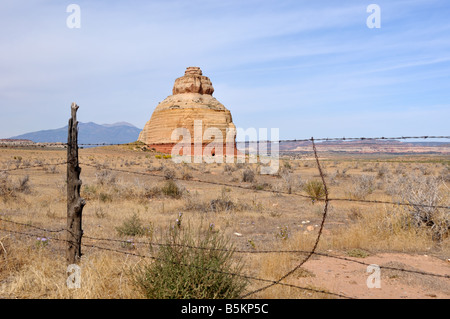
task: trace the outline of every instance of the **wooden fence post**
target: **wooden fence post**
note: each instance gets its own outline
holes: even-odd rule
[[[67,159],[67,248],[66,257],[68,264],[74,264],[80,261],[81,255],[81,239],[83,234],[82,227],[82,211],[86,201],[80,197],[81,180],[79,179],[81,170],[78,160],[78,123],[76,119],[76,113],[79,107],[76,103],[72,103],[71,108],[71,119],[69,119],[68,132]]]

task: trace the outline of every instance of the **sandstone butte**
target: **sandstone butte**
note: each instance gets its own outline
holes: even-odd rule
[[[197,145],[202,145],[202,153],[207,145],[214,141],[218,141],[216,136],[208,134],[204,134],[207,129],[212,128],[216,128],[216,134],[219,129],[222,135],[223,142],[222,146],[224,155],[236,155],[236,128],[232,121],[231,112],[213,96],[214,88],[209,78],[203,75],[200,67],[187,67],[185,75],[176,79],[173,88],[172,94],[157,105],[150,119],[144,127],[139,136],[138,141],[145,143],[148,147],[164,153],[171,153],[174,146],[180,142],[179,147],[190,140],[182,141],[182,137],[172,133],[178,128],[183,128],[189,131],[190,138],[191,154],[194,154],[194,142],[197,141]],[[197,124],[201,122],[201,135],[198,129],[195,133],[194,131],[194,120]],[[212,151],[206,155],[215,155],[217,149],[210,146]],[[228,140],[228,154],[226,148]],[[187,155],[184,149],[184,155]]]

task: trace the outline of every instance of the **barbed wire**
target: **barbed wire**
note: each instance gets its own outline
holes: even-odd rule
[[[324,177],[318,157],[316,147],[313,139],[311,139],[312,144],[315,158],[319,172],[324,188],[325,202],[323,215],[318,233],[316,239],[314,246],[304,260],[300,262],[300,263],[277,280],[278,281],[273,282],[266,286],[262,287],[244,295],[243,298],[245,298],[260,292],[280,283],[281,281],[285,279],[291,275],[310,259],[316,250],[318,246],[321,236],[326,218],[327,216],[329,199],[328,201],[328,189]]]
[[[8,169],[0,169],[0,172],[7,172],[21,170],[36,168],[46,167],[49,166],[53,166],[66,165],[67,163],[67,161],[63,162],[53,163],[43,163],[34,165],[24,166]]]
[[[0,142],[0,148],[25,148],[23,149],[30,148],[42,148],[44,149],[48,147],[55,148],[63,150],[67,147],[67,143],[30,143],[24,144],[26,143],[21,144],[17,144],[4,142]]]
[[[173,177],[174,180],[203,183],[221,186],[239,188],[249,190],[282,194],[299,196],[311,200],[323,200],[314,198],[314,197],[295,192],[291,192],[276,190],[256,189],[238,184],[231,184],[219,182],[200,180],[186,180],[179,178]],[[450,206],[438,205],[433,205],[417,203],[410,203],[375,200],[358,199],[350,198],[336,198],[330,197],[328,201],[347,201],[365,203],[387,204],[405,206],[409,206],[429,208],[433,208],[450,209]],[[5,172],[35,168],[49,166],[58,166],[67,164],[67,162],[62,162],[58,163],[48,163],[21,167],[9,169],[1,169],[0,172]],[[139,172],[115,168],[103,168],[124,173],[128,173],[147,176],[151,176],[160,178],[164,178],[163,175],[146,172]],[[98,165],[95,165],[87,163],[81,163],[79,164],[99,169]]]
[[[140,254],[128,251],[123,251],[107,247],[105,247],[89,244],[82,243],[81,246],[103,250],[122,254],[129,255],[142,258],[146,258],[159,261],[168,262],[179,265],[196,268],[205,271],[219,273],[231,276],[243,278],[249,280],[274,283],[275,281],[268,279],[261,278],[244,274],[227,272],[215,269],[193,265],[180,262],[178,263],[158,257]],[[342,294],[306,287],[285,283],[277,283],[278,285],[283,286],[319,293],[331,295],[342,298],[349,299],[354,299],[354,298]],[[0,228],[0,231],[27,236],[28,237],[35,237],[37,234],[31,234],[14,230],[10,230],[2,228]],[[64,242],[74,243],[65,239],[51,237],[46,237],[47,240],[52,240]]]
[[[124,244],[142,245],[149,246],[162,246],[166,247],[171,246],[200,250],[220,251],[237,253],[242,254],[308,254],[312,251],[306,250],[249,250],[229,249],[221,248],[201,247],[189,245],[143,241],[130,241],[123,239],[95,237],[84,235],[83,238],[96,241],[113,242]],[[449,279],[450,275],[436,274],[432,273],[389,266],[378,266],[382,269],[386,269],[418,274]],[[64,231],[69,231],[65,228],[59,229],[52,229],[44,228],[24,223],[17,222],[0,218],[0,221],[34,229],[40,230],[44,232],[57,233]],[[341,260],[368,266],[372,264],[345,257],[314,251],[314,255]],[[25,235],[29,237],[34,237],[38,234],[23,233],[16,230],[11,230],[0,228],[0,231],[4,231],[14,233]],[[46,237],[47,239],[52,240],[73,243],[70,240],[53,237]],[[133,252],[115,251],[121,253],[134,255]],[[144,255],[135,255],[141,257]],[[114,251],[114,249],[107,249]]]
[[[248,250],[230,249],[220,248],[200,247],[196,246],[188,245],[165,243],[141,241],[132,241],[121,239],[103,238],[87,236],[83,235],[83,238],[99,241],[116,242],[126,244],[142,245],[151,246],[165,246],[163,247],[172,246],[200,250],[209,250],[227,252],[231,252],[241,254],[309,254],[312,252],[309,250],[254,250]],[[450,279],[450,275],[445,275],[437,274],[415,270],[411,270],[402,268],[398,268],[389,266],[378,266],[382,269],[396,270],[424,275],[437,277],[446,278]],[[314,255],[346,261],[356,263],[367,266],[372,264],[367,263],[357,260],[341,256],[334,255],[321,252],[314,251]]]
[[[336,137],[314,138],[314,141],[318,142],[327,141],[353,141],[358,140],[362,141],[379,140],[396,140],[419,139],[450,139],[450,136],[443,136],[429,135],[427,136],[408,136],[386,137]],[[270,143],[305,142],[310,142],[312,138],[305,138],[303,139],[294,139],[272,140],[245,141],[236,141],[237,144],[258,143]],[[139,146],[143,146],[147,145],[141,141],[142,145],[138,144],[141,142],[132,142],[133,143],[122,143],[124,144],[116,143],[81,143],[77,145],[82,146]],[[153,143],[148,145],[163,145],[168,143]],[[177,144],[177,141],[172,142]]]
[[[58,230],[49,229],[36,226],[26,223],[22,223],[0,218],[0,221],[3,222],[9,223],[22,226],[25,227],[33,228],[39,230],[47,232],[56,233],[64,231],[69,231],[65,228],[57,229]]]
[[[278,285],[319,293],[331,295],[342,298],[351,299],[355,298],[341,294],[291,284],[263,278],[242,274],[226,272],[188,264],[180,263],[184,266],[198,268],[202,270],[221,273],[223,274],[240,277],[246,279],[270,283],[269,286]],[[162,261],[168,261],[164,259],[152,256],[140,254],[129,251],[124,251],[108,247],[106,247],[90,244],[82,243],[81,246],[103,250],[143,258],[147,258]],[[393,266],[378,266],[382,269],[386,269],[436,277],[446,278],[450,278],[450,275],[443,275],[408,269],[392,267]],[[345,261],[352,262],[367,266],[372,265],[367,263],[360,261],[344,257],[331,255],[318,252],[314,252],[315,255],[343,260]],[[281,251],[277,250],[269,251],[245,251],[233,250],[233,252],[240,253],[310,253],[310,251],[301,251],[295,250]],[[36,237],[36,234],[32,234],[8,229],[0,228],[0,231],[31,237]],[[177,246],[181,246],[189,248],[210,250],[212,249],[229,251],[231,250],[201,247],[197,247],[177,244]],[[47,237],[45,238],[50,241],[71,242],[70,240],[53,237]],[[125,242],[127,241],[113,239],[99,238],[94,238],[99,240],[116,241]],[[165,245],[171,245],[169,244],[152,243],[152,244]],[[31,227],[30,225],[17,223],[21,225]],[[51,231],[47,229],[43,229],[46,231]],[[246,298],[245,294],[242,298]]]
[[[189,180],[181,179],[183,178],[172,177],[173,180],[192,183],[201,183],[214,185],[218,186],[238,188],[247,190],[251,190],[257,192],[264,192],[298,196],[307,199],[314,201],[322,201],[323,199],[312,196],[306,195],[296,192],[292,192],[277,190],[257,189],[250,187],[245,186],[241,184],[231,184],[220,182],[201,180],[197,179]],[[390,201],[372,200],[359,199],[345,198],[336,198],[330,197],[327,201],[350,201],[354,202],[367,203],[386,204],[404,206],[412,206],[416,207],[433,208],[450,209],[450,206],[438,205],[433,205],[417,203],[394,202]],[[148,172],[140,172],[122,169],[114,168],[104,168],[102,169],[132,174],[162,178],[165,178],[165,176],[160,174],[156,174]],[[83,166],[87,166],[99,169],[98,165],[81,162],[80,165]]]
[[[399,136],[397,137],[343,137],[321,138],[314,138],[314,141],[351,141],[358,140],[362,141],[379,140],[396,140],[419,139],[450,139],[450,136]],[[312,138],[307,139],[288,139],[275,141],[280,143],[289,142],[304,142],[311,141]]]
[[[354,141],[391,140],[425,139],[450,139],[450,136],[442,135],[423,135],[421,136],[404,136],[382,137],[384,136],[376,137],[334,137],[314,138],[315,142],[332,141]],[[56,146],[60,147],[69,145],[65,142],[41,143],[19,144],[11,144],[14,142],[0,142],[0,147],[18,147],[16,148],[25,147],[48,147]],[[280,143],[303,142],[311,141],[311,138],[304,138],[302,139],[290,139],[274,140],[240,141],[235,142],[239,144],[254,143]],[[134,141],[136,142],[120,143],[109,143],[105,142],[101,143],[79,143],[78,146],[145,146],[145,143]],[[150,145],[163,145],[168,143],[151,143]],[[172,142],[177,144],[177,141]]]
[[[365,200],[345,198],[330,198],[324,174],[321,167],[317,152],[316,141],[320,141],[381,140],[416,139],[446,139],[450,138],[449,136],[404,136],[400,137],[383,137],[367,138],[363,137],[353,138],[335,138],[303,139],[271,141],[266,141],[271,143],[296,142],[311,142],[315,159],[321,180],[324,187],[324,210],[318,233],[314,244],[311,250],[307,251],[294,251],[298,253],[300,252],[307,255],[304,259],[292,269],[276,280],[265,279],[241,274],[225,273],[229,275],[238,276],[251,280],[255,280],[267,283],[267,285],[246,293],[240,297],[246,298],[254,294],[259,293],[275,285],[280,285],[329,294],[345,298],[349,297],[339,294],[302,287],[281,282],[290,276],[302,266],[314,255],[336,258],[366,265],[368,264],[348,258],[330,255],[322,253],[316,251],[323,231],[328,211],[328,205],[330,201],[347,201],[401,205],[441,208],[449,209],[450,207],[446,206],[429,205],[409,203],[393,202],[374,200]],[[317,198],[297,193],[277,191],[261,189],[255,189],[244,186],[203,180],[188,180],[188,182],[197,182],[229,187],[236,187],[248,190],[263,191],[274,193],[280,193],[297,196],[313,200]],[[89,244],[80,243],[82,246],[105,250],[145,258],[158,259],[157,257],[122,251],[117,249]],[[28,227],[42,231],[57,233],[64,231],[69,231],[65,228],[54,230],[48,229],[32,225],[1,219],[0,220],[21,226]],[[426,275],[449,278],[449,276],[405,269],[385,266],[382,268],[410,272]],[[120,172],[151,176],[161,178],[165,176],[146,172],[136,172],[128,170],[118,169],[111,169]],[[3,170],[0,171],[11,171],[30,168],[43,167],[49,165],[63,165],[68,163],[66,162],[53,164],[42,164]],[[100,144],[78,144],[78,146],[99,146],[126,145],[141,146],[137,143],[119,144],[110,144],[102,143]],[[17,231],[0,228],[0,231],[2,231],[29,236],[37,236],[34,234],[29,234]],[[119,241],[129,243],[128,241],[99,238],[84,236],[85,239],[109,241]],[[49,239],[71,243],[66,239],[54,238],[48,237]],[[97,166],[87,163],[80,163],[83,165],[98,168]],[[259,251],[251,253],[267,253],[270,251]],[[173,178],[177,181],[183,179]],[[271,251],[280,253],[283,251]],[[246,144],[251,142],[246,140]],[[255,143],[260,143],[264,141],[259,141]],[[250,251],[245,251],[245,253],[250,253]],[[202,268],[202,270],[211,270],[207,269]],[[199,249],[201,247],[192,247]]]

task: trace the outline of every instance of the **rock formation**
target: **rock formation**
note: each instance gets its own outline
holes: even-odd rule
[[[202,70],[198,67],[188,67],[185,72],[185,75],[176,79],[171,95],[157,105],[151,117],[140,134],[138,140],[159,151],[167,153],[171,153],[173,146],[180,142],[181,137],[177,136],[173,139],[172,133],[178,128],[184,128],[189,131],[193,155],[194,143],[194,136],[197,142],[200,134],[193,134],[198,132],[194,132],[194,123],[201,123],[201,134],[202,150],[208,144],[215,140],[217,143],[217,137],[213,136],[203,135],[208,128],[216,128],[221,132],[224,143],[226,142],[226,138],[231,136],[234,150],[235,150],[235,126],[232,121],[232,116],[228,109],[212,96],[214,89],[209,78],[202,75]],[[222,154],[226,154],[225,148]]]

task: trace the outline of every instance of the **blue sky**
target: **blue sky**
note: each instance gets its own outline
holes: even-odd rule
[[[171,94],[174,81],[189,66],[199,66],[211,80],[215,89],[214,96],[231,111],[236,126],[243,128],[280,128],[280,139],[354,136],[449,135],[450,101],[450,4],[449,0],[367,1],[363,0],[271,1],[199,1],[105,1],[45,1],[1,0],[0,8],[0,139],[33,131],[65,126],[70,115],[70,105],[74,100],[79,106],[78,119],[83,122],[110,123],[126,121],[142,128],[149,119],[157,104]],[[79,4],[81,11],[81,29],[68,29],[66,7],[72,3]],[[366,20],[370,14],[366,10],[370,3],[378,4],[381,10],[381,28],[367,28]]]

